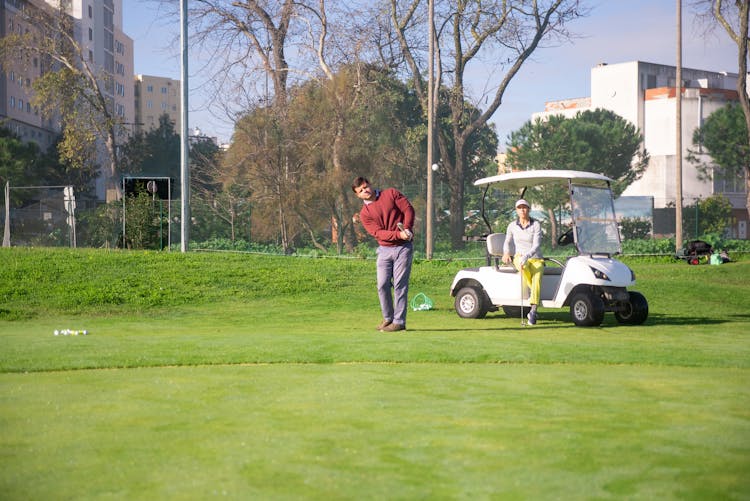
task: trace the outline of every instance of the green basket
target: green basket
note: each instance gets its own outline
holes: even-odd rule
[[[413,311],[422,311],[431,310],[433,307],[433,301],[427,296],[423,293],[420,292],[412,298],[410,305]]]

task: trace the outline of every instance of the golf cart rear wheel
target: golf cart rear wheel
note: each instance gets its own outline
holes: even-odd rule
[[[601,324],[603,320],[605,309],[604,303],[600,297],[590,292],[578,292],[572,298],[570,302],[570,313],[572,321],[579,326],[597,326]]]
[[[484,290],[469,286],[460,289],[455,299],[455,309],[459,316],[463,318],[483,318],[485,317],[489,307],[488,301],[486,300]]]
[[[510,318],[515,318],[517,319],[522,317],[526,317],[530,311],[530,307],[510,306],[503,305],[502,308],[506,316]],[[520,311],[523,310],[523,312]]]
[[[619,323],[629,325],[640,325],[648,318],[648,303],[645,297],[638,292],[632,291],[629,294],[629,300],[623,305],[623,309],[615,312],[615,316]]]

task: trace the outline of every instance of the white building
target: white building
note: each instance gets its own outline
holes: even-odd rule
[[[66,12],[74,22],[73,34],[85,57],[102,76],[100,87],[110,106],[110,112],[119,118],[125,126],[121,132],[120,142],[125,140],[135,120],[133,40],[122,32],[122,0],[66,0]],[[61,130],[56,120],[42,119],[38,111],[30,105],[31,85],[45,71],[55,70],[54,66],[43,58],[34,58],[30,66],[20,64],[13,68],[3,68],[4,74],[0,81],[0,120],[23,139],[37,142],[43,150],[48,148]],[[0,2],[1,36],[11,32],[24,33],[38,29],[24,18],[21,11],[28,5],[39,8],[47,6],[55,8],[59,5],[59,0],[15,0]],[[109,189],[118,183],[112,180],[107,166],[109,162],[102,142],[97,162],[103,166],[96,182],[96,198],[111,200],[117,197],[116,190]]]
[[[135,78],[135,104],[136,130],[145,132],[158,127],[160,116],[167,114],[174,125],[175,130],[179,135],[181,131],[181,106],[180,81],[165,77],[137,74]]]
[[[32,84],[41,74],[49,69],[49,62],[39,57],[33,57],[28,65],[21,60],[8,63],[3,67],[0,76],[0,125],[7,128],[26,142],[36,142],[43,151],[54,144],[59,131],[57,124],[54,120],[42,118],[38,108],[32,106],[31,101],[33,93]],[[20,35],[31,32],[35,32],[37,28],[26,21],[21,11],[24,4],[20,2],[2,1],[0,5],[0,38],[13,34]]]
[[[111,106],[110,111],[125,124],[120,141],[126,140],[135,122],[134,68],[133,40],[123,33],[122,0],[69,0],[68,14],[76,21],[76,37],[88,58],[104,76],[102,88]],[[110,174],[106,167],[102,167],[101,174],[96,181],[96,190],[97,198],[104,198],[109,201],[119,198],[117,188],[119,181],[110,179]],[[100,165],[107,166],[106,152],[100,147]],[[52,5],[56,5],[59,0],[45,0]]]
[[[626,189],[622,196],[651,196],[656,209],[676,203],[676,151],[677,137],[675,67],[638,61],[617,64],[601,64],[591,69],[591,96],[546,103],[545,111],[533,115],[531,120],[559,114],[570,117],[583,110],[601,108],[611,110],[636,125],[643,135],[645,148],[650,153],[650,163],[642,178]],[[735,209],[734,214],[738,222],[733,232],[740,238],[747,238],[747,212],[745,208],[745,178],[733,180],[702,180],[695,166],[686,160],[689,150],[699,150],[692,142],[692,134],[712,112],[738,99],[736,91],[738,74],[682,68],[682,127],[683,173],[682,178],[683,204],[692,204],[698,199],[721,193],[728,197]]]

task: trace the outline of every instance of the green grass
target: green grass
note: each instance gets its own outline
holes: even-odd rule
[[[461,262],[415,262],[410,293],[425,292],[435,303],[435,310],[409,313],[407,333],[383,334],[373,330],[379,320],[373,261],[270,257],[253,255],[2,249],[0,253],[0,494],[1,499],[202,499],[219,496],[235,499],[750,499],[750,260],[718,266],[630,261],[651,307],[646,325],[621,327],[609,313],[599,329],[574,327],[566,311],[542,310],[538,326],[521,328],[518,320],[491,313],[485,320],[462,320],[454,313],[448,287]],[[89,336],[53,336],[53,329],[88,328]]]

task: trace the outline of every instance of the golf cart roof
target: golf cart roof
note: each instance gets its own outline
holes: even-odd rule
[[[474,186],[479,186],[494,183],[501,183],[503,188],[510,190],[545,184],[565,180],[570,180],[576,184],[597,185],[614,181],[608,177],[600,174],[590,172],[567,170],[530,170],[528,171],[520,171],[497,175],[479,179],[474,182]]]

